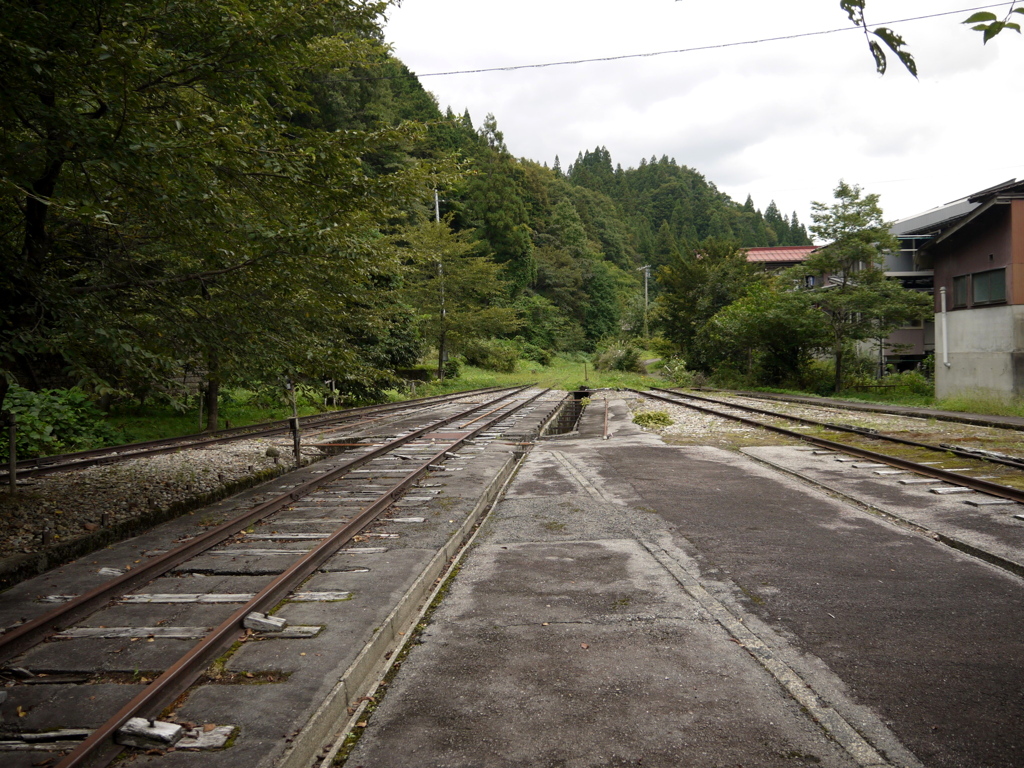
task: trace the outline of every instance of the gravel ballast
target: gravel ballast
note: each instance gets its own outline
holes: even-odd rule
[[[0,572],[13,561],[51,549],[56,553],[68,549],[77,539],[93,537],[102,545],[111,540],[95,535],[107,529],[131,532],[133,522],[173,515],[194,509],[216,498],[288,469],[294,464],[290,439],[253,438],[206,448],[184,449],[177,452],[20,480],[14,497],[7,489],[0,491]],[[322,454],[314,449],[304,448],[304,459],[320,458]],[[265,454],[270,446],[276,447],[281,457],[276,461]]]

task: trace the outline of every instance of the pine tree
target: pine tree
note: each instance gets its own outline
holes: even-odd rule
[[[466,207],[472,224],[477,227],[477,235],[488,244],[497,262],[504,265],[506,275],[515,293],[533,284],[536,274],[528,211],[524,201],[521,185],[523,170],[508,151],[493,115],[488,114],[479,133],[486,145],[480,173],[471,180],[467,194]]]

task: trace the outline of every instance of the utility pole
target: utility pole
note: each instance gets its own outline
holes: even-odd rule
[[[442,259],[438,258],[437,267],[439,281],[440,299],[440,323],[439,346],[438,369],[438,379],[443,381],[444,377],[444,365],[447,359],[446,344],[446,310],[444,276]],[[436,188],[434,191],[435,213],[435,222],[440,224],[441,220],[440,216],[439,197]]]
[[[649,280],[651,265],[646,265],[637,269],[637,271],[644,271],[644,337],[645,339],[649,338],[648,318],[649,296]]]

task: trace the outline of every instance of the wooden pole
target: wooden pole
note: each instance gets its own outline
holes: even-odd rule
[[[17,466],[16,443],[16,416],[12,413],[7,413],[7,420],[9,435],[9,485],[12,495],[16,490],[16,474]]]

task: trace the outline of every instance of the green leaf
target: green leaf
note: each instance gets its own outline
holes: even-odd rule
[[[886,57],[881,47],[876,41],[869,41],[869,48],[875,60],[877,72],[881,75],[884,75],[887,67]]]
[[[1005,25],[1003,22],[994,22],[984,31],[983,38],[983,43],[986,43],[1000,33],[1003,29]]]
[[[976,24],[982,22],[987,22],[996,21],[997,17],[994,13],[988,12],[976,12],[961,23],[966,24]],[[1024,10],[1024,9],[1015,9],[1018,10]]]
[[[885,43],[898,57],[908,71],[915,77],[918,75],[917,70],[916,63],[912,55],[905,48],[905,42],[901,36],[889,28],[882,27],[875,29],[873,33]]]
[[[863,16],[865,3],[864,0],[841,0],[840,4],[842,9],[846,11],[850,20],[859,26],[863,24]]]

